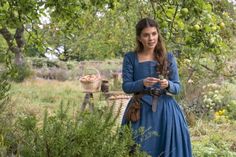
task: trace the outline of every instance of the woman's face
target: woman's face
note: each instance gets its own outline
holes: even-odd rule
[[[139,41],[143,44],[144,50],[148,50],[153,49],[156,47],[158,40],[158,33],[156,27],[147,27],[143,29],[139,37],[138,38]]]

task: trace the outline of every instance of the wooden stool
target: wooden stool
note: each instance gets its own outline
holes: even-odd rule
[[[85,95],[84,100],[81,106],[81,110],[82,112],[85,110],[87,103],[89,106],[89,108],[91,112],[94,112],[94,100],[93,93],[91,92],[86,92]]]

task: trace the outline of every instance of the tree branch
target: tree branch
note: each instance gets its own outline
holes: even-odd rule
[[[194,67],[190,67],[190,73],[187,79],[187,81],[189,81],[193,75],[196,70]]]
[[[170,26],[170,35],[169,39],[171,39],[172,32],[174,24],[175,18],[176,17],[179,6],[178,3],[175,9],[175,12],[173,17],[172,22]]]
[[[24,44],[25,46],[25,41],[23,37],[24,29],[23,24],[21,27],[16,29],[15,36],[15,38],[17,45],[19,48],[23,48]]]
[[[13,42],[14,38],[13,36],[7,28],[2,28],[1,30],[0,28],[0,32],[3,36],[5,40],[6,40],[9,47],[13,45],[12,40]]]
[[[216,72],[212,69],[206,66],[207,65],[200,64],[200,65],[209,71],[213,73],[214,73]],[[223,73],[219,73],[226,77],[235,77],[236,75],[236,73],[231,74],[231,75]]]
[[[10,50],[14,53],[16,53],[20,51],[20,49],[18,47],[14,46],[13,42],[14,38],[13,36],[7,28],[2,28],[1,27],[0,32],[6,41]]]
[[[166,13],[165,8],[161,5],[163,4],[159,2],[159,5],[164,13],[166,17],[168,17]]]
[[[153,11],[155,16],[153,17],[156,17],[156,10],[154,4],[152,0],[150,0],[150,1],[152,8]]]

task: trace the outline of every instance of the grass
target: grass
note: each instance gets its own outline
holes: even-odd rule
[[[16,113],[17,111],[41,116],[44,112],[45,109],[52,111],[58,108],[58,107],[62,101],[67,102],[71,102],[71,104],[79,104],[82,102],[84,95],[82,92],[80,85],[78,81],[68,81],[62,82],[53,80],[49,80],[38,79],[34,80],[29,80],[25,81],[22,83],[14,83],[12,84],[11,93],[11,103],[16,109]]]

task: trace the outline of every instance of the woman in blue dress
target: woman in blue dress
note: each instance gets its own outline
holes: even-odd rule
[[[128,109],[135,104],[134,97],[129,102],[122,120],[122,125],[131,125],[133,132],[133,136],[137,144],[141,145],[141,149],[153,157],[192,157],[191,142],[187,124],[182,111],[179,105],[173,97],[175,95],[179,93],[180,89],[180,84],[176,60],[172,53],[167,53],[157,23],[152,19],[148,18],[144,18],[137,23],[136,28],[136,36],[137,46],[135,51],[126,53],[123,62],[123,67],[122,71],[123,82],[122,87],[125,92],[130,94],[139,95],[138,99],[139,99],[140,108],[139,112],[140,118],[133,120],[127,117]]]

